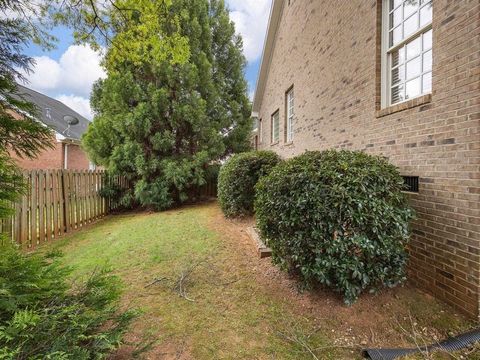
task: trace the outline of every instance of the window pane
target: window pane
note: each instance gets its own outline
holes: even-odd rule
[[[390,0],[390,11],[393,10],[393,9],[398,7],[403,1],[401,0]]]
[[[414,40],[410,42],[406,45],[407,57],[407,59],[411,59],[417,56],[421,53],[421,37],[419,37]]]
[[[402,40],[402,26],[398,26],[397,28],[393,29],[390,33],[390,46],[392,46],[396,44]]]
[[[405,55],[404,57],[405,51],[405,47],[402,47],[396,51],[392,52],[391,56],[392,62],[391,66],[394,67],[398,65],[403,64],[405,60]]]
[[[430,4],[426,4],[420,11],[420,26],[423,26],[429,24],[432,20],[432,5]]]
[[[431,92],[432,86],[432,73],[430,72],[423,75],[422,86],[422,93],[427,93]]]
[[[401,24],[402,20],[402,9],[400,6],[399,8],[393,11],[390,15],[390,26],[389,28],[391,29]]]
[[[421,94],[421,81],[420,77],[415,79],[411,80],[406,83],[406,92],[405,99],[410,99],[415,97]]]
[[[408,62],[407,61],[406,70],[406,79],[410,79],[419,75],[420,75],[421,71],[421,57],[418,57],[414,59]]]
[[[423,54],[423,72],[424,72],[432,70],[432,50],[430,50]]]
[[[417,14],[414,14],[404,22],[404,38],[405,38],[417,31],[419,27],[418,26],[418,19]]]
[[[432,30],[429,30],[429,31],[423,34],[423,47],[424,51],[429,49],[432,48]]]
[[[418,0],[413,0],[415,1],[405,1],[404,6],[404,18],[406,18],[408,17],[417,11],[418,7]]]
[[[401,84],[401,85],[393,87],[391,90],[391,100],[392,104],[394,104],[400,102],[404,100],[404,94],[403,96],[404,88],[403,84]]]
[[[293,140],[293,125],[294,105],[294,92],[292,88],[287,94],[287,124],[286,141],[289,142]]]
[[[280,130],[279,123],[279,115],[277,112],[276,119],[276,138],[277,142],[279,138],[279,128]]]
[[[404,65],[402,65],[392,70],[392,85],[394,85],[405,80],[405,69]]]
[[[278,112],[272,116],[272,142],[275,142],[279,140],[279,116]]]

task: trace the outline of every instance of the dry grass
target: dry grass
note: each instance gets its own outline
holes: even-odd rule
[[[294,279],[290,279],[271,265],[268,259],[258,259],[245,231],[249,221],[229,221],[224,219],[217,205],[212,203],[156,214],[136,214],[115,216],[91,228],[67,238],[53,245],[65,253],[65,263],[76,267],[75,277],[85,275],[93,268],[105,266],[113,269],[124,280],[124,305],[140,308],[143,312],[128,337],[130,344],[121,349],[113,358],[128,359],[136,356],[147,359],[313,359],[359,359],[361,347],[412,346],[412,337],[404,332],[414,321],[419,329],[425,328],[425,341],[455,333],[471,326],[464,318],[430,297],[410,287],[395,289],[381,294],[364,296],[354,307],[346,307],[336,295],[320,289],[311,293],[299,293]]]

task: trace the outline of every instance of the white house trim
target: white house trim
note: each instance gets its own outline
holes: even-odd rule
[[[267,29],[266,39],[264,45],[261,62],[260,70],[257,81],[253,104],[253,113],[258,113],[260,109],[264,91],[265,91],[267,77],[272,58],[276,36],[284,6],[285,0],[273,0]]]

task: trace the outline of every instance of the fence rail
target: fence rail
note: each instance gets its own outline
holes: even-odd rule
[[[122,187],[127,187],[128,183],[124,177],[111,177],[102,171],[40,170],[24,172],[24,177],[29,185],[28,191],[18,203],[14,204],[15,214],[9,219],[0,220],[0,232],[9,234],[12,240],[16,241],[24,250],[32,250],[42,244],[56,239],[73,230],[79,229],[103,217],[116,208],[118,203],[113,199],[105,199],[100,196],[99,191],[109,183],[115,183]]]

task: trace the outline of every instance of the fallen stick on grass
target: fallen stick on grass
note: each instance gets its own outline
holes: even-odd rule
[[[195,269],[197,268],[202,264],[207,263],[207,260],[201,260],[196,262],[182,270],[180,274],[175,281],[169,278],[165,277],[161,277],[156,279],[150,283],[145,286],[145,289],[162,282],[165,281],[172,283],[170,287],[172,291],[176,293],[181,297],[190,302],[194,302],[195,300],[189,297],[187,293],[187,287],[190,280],[191,282],[191,276]]]

